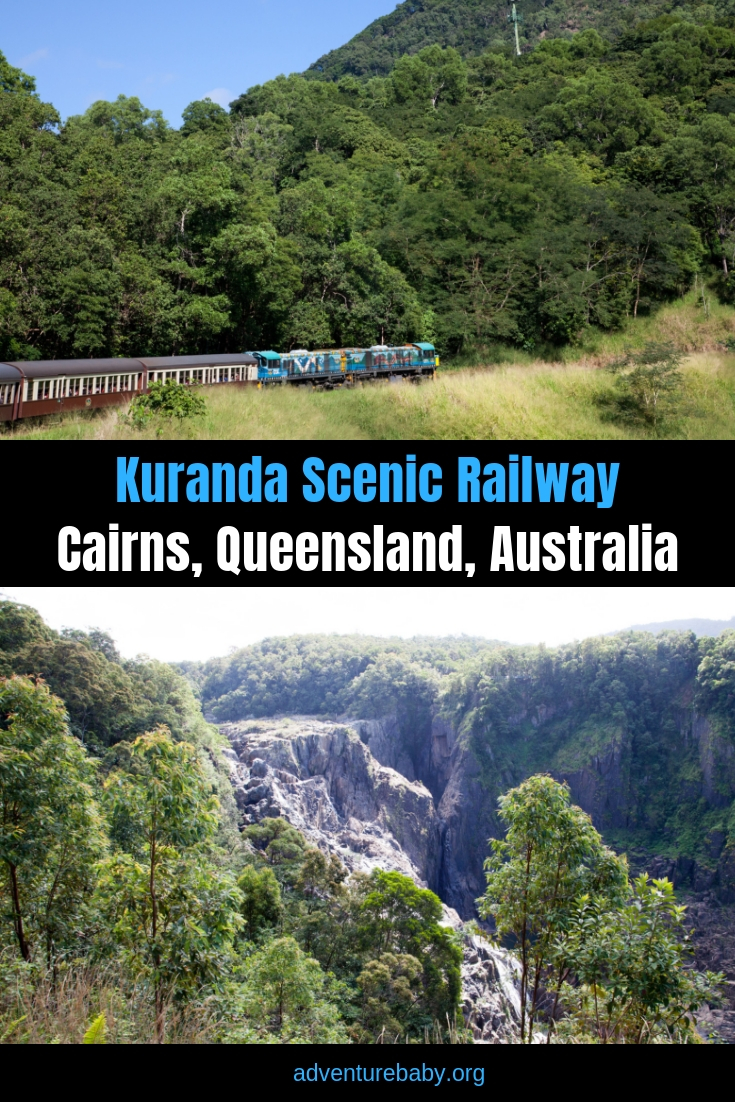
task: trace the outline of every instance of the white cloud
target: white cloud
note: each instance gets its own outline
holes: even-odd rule
[[[218,104],[224,108],[228,108],[229,104],[235,97],[233,93],[228,88],[216,88],[204,94],[201,98],[205,99],[207,98]]]
[[[19,68],[24,68],[45,59],[49,56],[49,50],[46,48],[41,48],[25,56],[19,60],[17,64]]]

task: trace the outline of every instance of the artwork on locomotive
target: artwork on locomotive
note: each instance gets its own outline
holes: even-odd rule
[[[146,391],[151,383],[172,380],[187,385],[250,384],[262,387],[277,383],[318,386],[328,389],[366,379],[407,377],[414,379],[434,376],[440,360],[432,343],[420,342],[398,347],[378,345],[367,348],[320,349],[313,351],[295,349],[287,353],[264,351],[231,354],[118,359],[95,359],[0,362],[0,422],[45,415],[56,412],[121,404]]]

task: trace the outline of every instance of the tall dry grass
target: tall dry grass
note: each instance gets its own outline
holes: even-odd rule
[[[55,975],[51,972],[28,971],[25,965],[2,968],[2,991],[0,995],[0,1044],[82,1044],[91,1024],[103,1016],[104,1026],[99,1043],[120,1044],[155,1044],[155,1016],[152,994],[145,984],[136,985],[115,966],[83,965],[64,967]],[[179,1010],[171,1004],[167,1010],[166,1044],[213,1044],[213,1018],[206,1005]]]

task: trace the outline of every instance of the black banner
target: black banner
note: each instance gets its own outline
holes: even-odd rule
[[[728,506],[722,498],[730,467],[732,444],[677,442],[186,442],[7,443],[16,461],[11,478],[6,450],[4,565],[18,581],[37,579],[64,585],[139,584],[235,586],[337,584],[458,586],[588,584],[680,585],[729,579],[732,556]]]

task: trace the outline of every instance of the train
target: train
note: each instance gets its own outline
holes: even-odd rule
[[[9,422],[71,410],[95,408],[122,404],[147,391],[151,383],[173,380],[180,384],[208,386],[224,384],[265,387],[280,384],[324,387],[328,389],[366,379],[433,378],[440,362],[434,345],[426,341],[400,346],[373,345],[369,348],[297,349],[282,353],[271,351],[185,356],[0,362],[0,422]]]

